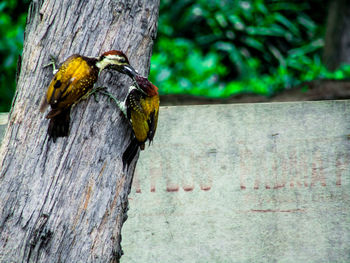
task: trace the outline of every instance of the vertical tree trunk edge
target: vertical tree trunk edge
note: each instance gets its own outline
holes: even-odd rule
[[[127,172],[123,171],[121,156],[129,141],[131,130],[128,123],[115,105],[105,97],[100,97],[99,102],[89,99],[78,104],[71,112],[70,135],[66,138],[58,139],[56,143],[48,142],[46,133],[48,122],[38,110],[40,101],[52,77],[51,70],[42,68],[48,63],[49,55],[57,55],[60,63],[70,55],[78,53],[88,56],[96,56],[108,50],[114,49],[121,50],[128,55],[131,65],[143,75],[148,75],[153,42],[156,36],[159,4],[159,0],[141,1],[117,0],[98,1],[90,0],[70,3],[53,0],[31,2],[28,13],[22,60],[19,59],[17,73],[18,83],[9,116],[8,126],[0,148],[0,201],[0,262],[119,262],[122,253],[121,242],[121,228],[127,218],[128,200],[139,152]],[[131,81],[128,77],[107,70],[102,72],[97,85],[106,87],[119,99],[124,99]]]
[[[336,0],[328,2],[329,8],[326,26],[325,40],[325,44],[323,52],[323,62],[329,70],[335,70],[344,63],[350,64],[350,38],[349,34],[350,30],[350,3],[346,0]]]

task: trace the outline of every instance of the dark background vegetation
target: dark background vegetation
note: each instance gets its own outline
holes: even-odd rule
[[[307,81],[318,79],[344,79],[350,76],[350,66],[345,64],[332,71],[327,70],[322,61],[322,53],[325,40],[326,22],[329,2],[322,0],[296,1],[290,0],[276,1],[201,0],[161,0],[158,35],[152,58],[150,79],[159,87],[161,94],[189,94],[217,98],[223,98],[242,93],[250,93],[271,96],[282,90],[289,89]],[[5,0],[0,3],[0,112],[9,110],[14,92],[17,57],[21,54],[26,16],[30,0]]]

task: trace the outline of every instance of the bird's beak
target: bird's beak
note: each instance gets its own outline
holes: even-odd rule
[[[122,68],[122,72],[132,78],[135,84],[138,89],[139,90],[143,93],[146,94],[140,87],[135,77],[136,76],[138,75],[138,71],[137,73],[136,71],[132,66],[128,65],[123,65]]]
[[[134,78],[137,74],[136,70],[131,66],[129,65],[123,65],[122,68],[122,73],[126,74],[133,79],[134,79]]]

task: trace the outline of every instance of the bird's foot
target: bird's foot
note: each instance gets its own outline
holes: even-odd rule
[[[112,94],[108,92],[106,87],[95,87],[97,88],[93,88],[87,95],[89,95],[87,96],[94,95],[94,98],[96,102],[100,102],[99,101],[98,95],[99,93],[107,96],[112,100],[116,102],[117,100]]]
[[[50,55],[50,63],[49,63],[43,66],[45,67],[43,68],[51,66],[53,67],[53,75],[54,75],[56,74],[58,70],[56,66],[56,63],[57,59],[52,55]]]
[[[94,88],[88,92],[76,101],[74,104],[75,105],[79,103],[84,100],[86,100],[92,95],[94,95],[94,98],[97,103],[98,101],[98,95],[97,93],[102,91],[100,90],[104,90],[107,88],[103,87],[96,87],[98,88]]]
[[[95,96],[94,97],[95,102],[99,102],[99,100],[98,93],[102,93],[102,95],[104,91],[105,93],[107,89],[106,87],[95,87],[85,95],[88,97],[91,95]]]
[[[105,90],[108,88],[104,87],[98,87],[96,88],[95,88],[90,92],[94,92],[94,96],[97,92],[107,96],[110,100],[115,102],[118,107],[123,113],[125,116],[126,117],[127,117],[126,102],[124,101],[120,101],[113,95],[107,91]],[[94,99],[98,102],[96,99],[96,98]]]

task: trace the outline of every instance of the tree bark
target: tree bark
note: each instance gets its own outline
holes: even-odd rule
[[[121,238],[121,227],[127,216],[128,202],[128,195],[131,185],[135,162],[126,174],[123,173],[121,156],[128,144],[131,130],[126,120],[114,103],[101,95],[98,103],[92,98],[81,102],[72,109],[71,116],[70,133],[67,138],[59,138],[56,143],[48,142],[47,131],[48,121],[39,111],[39,104],[52,78],[52,69],[42,67],[49,62],[49,54],[55,55],[60,63],[72,54],[77,53],[89,56],[96,56],[111,49],[123,50],[128,56],[131,64],[143,75],[148,75],[153,41],[156,36],[159,0],[111,1],[94,0],[78,1],[38,0],[31,2],[27,23],[21,70],[13,107],[10,113],[8,127],[0,151],[0,262],[118,262],[122,252],[120,244]],[[100,76],[97,86],[106,86],[118,99],[123,99],[131,82],[127,77],[115,72],[105,71]]]
[[[325,45],[324,49],[323,60],[328,69],[333,70],[337,68],[343,63],[350,63],[350,2],[347,0],[334,0],[330,2],[326,30]]]

